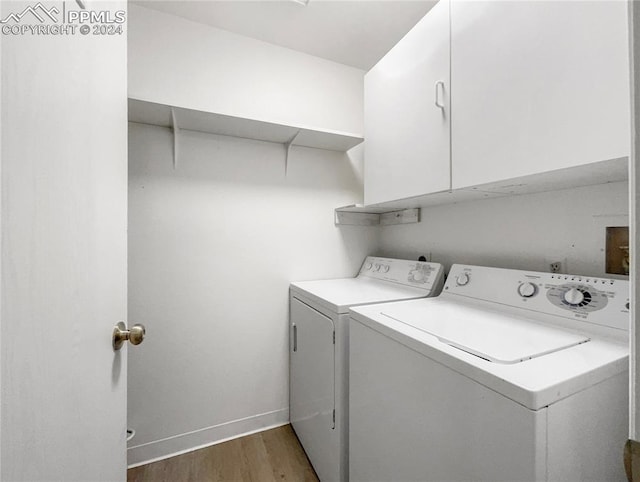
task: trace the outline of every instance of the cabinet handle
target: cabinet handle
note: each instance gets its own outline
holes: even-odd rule
[[[439,86],[441,84],[443,93],[444,93],[445,85],[443,81],[440,80],[435,83],[435,106],[443,110],[444,112],[445,108],[445,105],[439,102]]]
[[[296,352],[297,350],[297,326],[295,323],[291,326],[293,327],[293,351]]]

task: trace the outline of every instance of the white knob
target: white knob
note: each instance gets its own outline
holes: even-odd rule
[[[584,294],[579,290],[575,288],[571,288],[571,289],[564,293],[563,297],[565,301],[571,305],[578,305],[582,302],[584,298]]]
[[[458,275],[456,279],[456,284],[459,286],[463,286],[467,285],[470,279],[468,274],[467,273],[463,273],[459,275]]]
[[[381,265],[376,263],[375,266],[375,271],[380,271]]]
[[[522,297],[529,298],[534,296],[537,292],[537,288],[535,284],[531,282],[526,282],[521,284],[518,288],[518,292]]]
[[[373,266],[372,263],[368,263],[365,265],[365,269],[367,270],[371,270],[372,266]]]
[[[383,272],[387,273],[389,271],[390,267],[387,265],[383,265],[382,268]]]
[[[421,271],[417,270],[412,272],[414,281],[422,281],[424,278],[424,273]]]

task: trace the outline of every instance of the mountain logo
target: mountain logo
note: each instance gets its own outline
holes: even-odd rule
[[[59,19],[54,15],[58,15],[60,12],[55,6],[50,9],[45,8],[39,1],[35,6],[29,6],[20,13],[19,14],[11,13],[4,19],[0,20],[0,24],[6,24],[13,20],[13,22],[18,23],[29,13],[35,17],[40,23],[44,23],[46,20],[45,16],[57,23]]]

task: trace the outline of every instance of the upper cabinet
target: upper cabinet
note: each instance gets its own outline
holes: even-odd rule
[[[450,95],[449,0],[441,0],[389,53],[365,75],[365,187],[364,192],[365,204],[372,204],[450,189],[451,185],[450,146]]]
[[[533,1],[441,0],[365,77],[365,205],[382,203],[405,208],[477,197],[539,191],[622,180],[626,177],[630,143],[630,107],[627,2],[608,0],[586,1]]]
[[[452,188],[461,188],[628,156],[630,147],[629,68],[626,1],[483,1],[451,0],[452,150]]]

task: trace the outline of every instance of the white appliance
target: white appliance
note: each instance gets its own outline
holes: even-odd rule
[[[350,307],[367,304],[419,298],[435,295],[441,290],[443,282],[443,269],[441,264],[367,256],[356,278],[295,282],[290,285],[290,322],[291,326],[290,361],[290,421],[321,482],[348,480],[348,321]]]
[[[629,285],[627,281],[471,266],[453,265],[442,294],[437,298],[354,308],[350,320],[350,481],[510,481],[626,481],[621,454],[628,431],[628,363]]]

